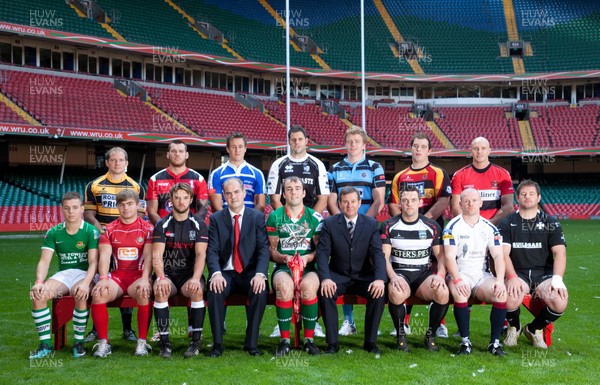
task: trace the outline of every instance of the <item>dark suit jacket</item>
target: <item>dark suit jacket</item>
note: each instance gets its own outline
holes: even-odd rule
[[[269,245],[266,230],[264,216],[262,212],[249,208],[245,208],[240,231],[240,251],[244,265],[244,270],[242,274],[249,272],[261,273],[267,276],[270,256],[269,251]],[[215,272],[222,271],[231,256],[234,240],[232,220],[229,210],[225,208],[211,215],[209,229],[209,240],[207,250],[207,264],[210,278]]]
[[[341,212],[324,220],[316,251],[317,268],[320,279],[332,279],[336,282],[345,282],[353,280],[373,281],[379,279],[387,282],[386,264],[377,222],[374,218],[359,213],[352,240],[351,241],[344,216]]]

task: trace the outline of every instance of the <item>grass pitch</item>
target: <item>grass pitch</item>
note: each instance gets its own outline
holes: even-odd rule
[[[106,359],[98,359],[88,356],[77,360],[72,358],[72,324],[69,325],[67,347],[42,360],[30,361],[26,358],[39,344],[30,312],[29,288],[33,281],[42,237],[30,239],[0,239],[0,265],[3,273],[0,277],[0,287],[3,293],[0,315],[1,324],[0,341],[0,383],[5,384],[179,384],[260,384],[379,383],[447,384],[464,383],[491,384],[600,384],[600,369],[597,330],[600,300],[600,260],[597,255],[600,245],[600,221],[564,221],[563,225],[567,242],[568,261],[565,282],[569,289],[570,303],[565,315],[556,323],[553,345],[546,351],[533,349],[523,335],[517,347],[506,348],[507,357],[492,357],[486,350],[489,334],[489,306],[475,306],[472,313],[471,330],[474,353],[469,357],[455,356],[459,343],[459,338],[438,339],[441,349],[439,353],[429,353],[421,346],[427,319],[427,309],[423,306],[414,307],[411,323],[413,334],[407,338],[412,349],[409,355],[394,351],[395,338],[387,336],[393,326],[386,308],[380,328],[382,334],[378,342],[384,353],[378,358],[362,350],[362,321],[365,307],[355,306],[355,315],[359,332],[358,336],[340,337],[340,351],[337,355],[312,357],[301,351],[294,351],[287,357],[274,359],[273,352],[279,340],[267,337],[276,323],[274,306],[267,308],[261,327],[260,348],[266,353],[260,357],[251,357],[242,351],[245,322],[244,308],[234,307],[228,309],[224,356],[218,359],[207,357],[211,340],[210,326],[207,313],[202,355],[185,361],[181,356],[187,345],[186,328],[187,319],[185,308],[172,309],[171,330],[175,356],[169,360],[159,359],[156,347],[150,357],[133,357],[135,343],[121,340],[120,316],[116,309],[110,309],[110,335],[114,353]],[[450,334],[457,330],[451,311],[446,319]],[[521,314],[522,322],[529,322],[531,317],[525,309]],[[326,345],[323,338],[315,340],[322,349]],[[153,322],[150,333],[156,331]],[[87,348],[90,356],[91,343]]]

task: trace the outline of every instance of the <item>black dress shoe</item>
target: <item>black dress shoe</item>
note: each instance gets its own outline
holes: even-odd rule
[[[221,357],[223,350],[223,346],[220,344],[214,344],[212,349],[210,353],[210,357]]]
[[[334,354],[339,352],[339,347],[337,343],[332,343],[334,344],[329,344],[326,350],[325,349],[325,354]]]
[[[382,353],[381,351],[375,343],[369,343],[364,345],[364,350],[365,350],[370,353],[376,354],[380,354]]]
[[[245,350],[247,350],[250,356],[261,356],[263,353],[259,350],[256,348],[245,348]]]

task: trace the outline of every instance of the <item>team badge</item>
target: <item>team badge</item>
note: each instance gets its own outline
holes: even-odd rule
[[[85,248],[85,244],[81,241],[78,241],[76,245],[76,246],[78,249],[82,249]]]
[[[189,233],[189,239],[191,240],[195,240],[196,238],[196,231],[192,230],[190,230]]]
[[[138,244],[142,244],[144,242],[144,238],[140,237],[139,236],[136,240],[136,241]]]
[[[419,230],[419,238],[421,239],[425,239],[427,238],[427,234],[425,230]]]
[[[545,226],[543,222],[538,222],[536,225],[536,229],[539,230],[544,230],[545,228]]]
[[[491,182],[491,186],[494,188],[497,188],[498,186],[497,180],[496,182],[495,180]]]
[[[361,175],[362,178],[366,178],[367,177],[367,173],[365,172],[364,171]]]

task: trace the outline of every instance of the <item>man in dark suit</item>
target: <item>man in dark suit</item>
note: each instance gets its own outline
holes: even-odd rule
[[[365,318],[365,332],[364,349],[371,353],[380,354],[381,352],[376,344],[377,332],[384,306],[385,281],[387,280],[386,267],[377,221],[373,218],[357,213],[361,203],[359,192],[354,187],[348,186],[341,189],[338,200],[342,212],[324,220],[316,253],[318,272],[321,282],[321,306],[326,329],[327,353],[331,354],[339,352],[338,339],[338,313],[336,303],[338,296],[348,293],[366,297],[368,301]]]
[[[257,356],[262,354],[257,347],[259,328],[266,305],[267,295],[266,275],[269,263],[269,246],[263,213],[244,206],[245,189],[241,180],[235,176],[223,183],[223,191],[228,207],[211,215],[209,229],[209,241],[207,253],[207,263],[210,278],[208,295],[210,320],[213,336],[213,346],[210,357],[221,357],[223,349],[223,340],[224,302],[230,293],[240,293],[248,296],[246,337],[244,347],[250,355]]]

